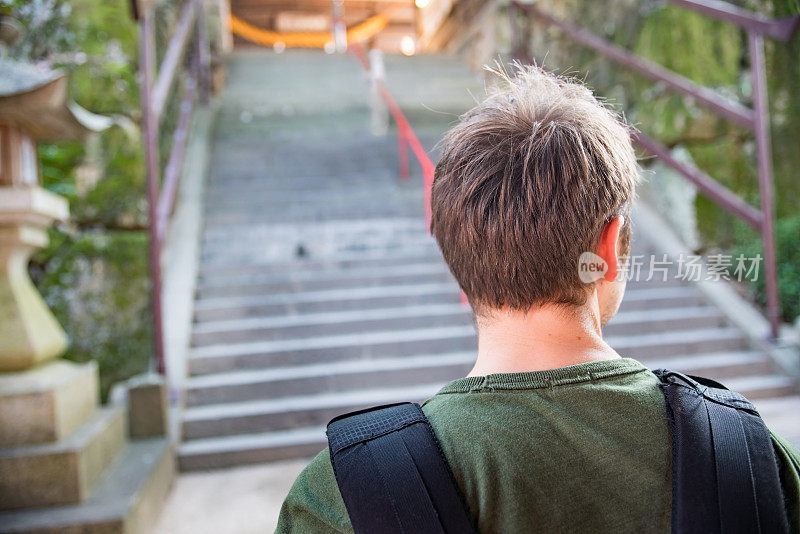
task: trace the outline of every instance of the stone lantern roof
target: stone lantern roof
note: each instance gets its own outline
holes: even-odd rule
[[[110,118],[94,114],[67,99],[67,80],[65,75],[61,72],[11,60],[6,58],[0,58],[0,124],[9,123],[15,124],[37,141],[60,141],[80,139],[92,132],[100,131],[109,127],[112,122]]]
[[[54,221],[65,221],[68,216],[68,205],[66,200],[40,186],[39,165],[36,149],[36,142],[74,140],[109,127],[112,120],[91,113],[67,99],[67,79],[63,73],[0,57],[0,307],[3,311],[3,319],[0,323],[0,372],[23,371],[60,355],[66,346],[66,336],[28,277],[26,269],[28,257],[33,250],[47,245],[47,227]]]

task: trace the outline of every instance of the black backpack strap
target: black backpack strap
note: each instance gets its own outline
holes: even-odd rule
[[[676,533],[788,533],[788,523],[779,473],[770,433],[753,405],[741,395],[712,380],[660,369],[653,372],[659,377],[666,400],[672,435],[673,488],[672,531]]]
[[[347,414],[337,417],[328,424],[327,433],[333,470],[355,533],[472,533],[475,529],[430,424],[418,404],[401,403],[376,407]]]

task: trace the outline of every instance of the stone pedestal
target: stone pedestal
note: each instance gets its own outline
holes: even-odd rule
[[[5,380],[0,385],[0,435],[4,441],[16,445],[0,447],[0,534],[44,533],[148,534],[174,478],[174,455],[168,440],[162,436],[128,441],[126,434],[127,415],[124,403],[99,408],[97,401],[97,373],[94,364],[79,365],[56,361],[15,376],[24,386]],[[147,397],[156,390],[153,386],[143,392]]]
[[[96,366],[93,362],[81,365],[61,360],[27,371],[0,374],[0,449],[56,442],[66,438],[94,413],[99,397]]]
[[[0,440],[4,448],[0,449],[0,509],[4,510],[78,503],[86,498],[107,467],[123,448],[126,436],[124,410],[116,407],[98,409],[98,377],[96,365],[90,363],[81,365],[63,361],[54,361],[27,371],[0,375]]]
[[[128,421],[130,437],[136,439],[144,439],[168,435],[168,416],[167,412],[168,404],[166,383],[162,376],[155,374],[148,374],[133,378],[127,382],[128,402]]]
[[[78,364],[62,360],[55,360],[24,371],[0,374],[0,534],[92,532],[98,534],[147,534],[174,478],[174,459],[171,446],[163,434],[166,407],[163,378],[148,377],[135,380],[124,389],[127,401],[100,406],[98,373],[96,363]],[[147,438],[128,441],[127,429],[129,414],[138,435]]]
[[[23,370],[60,355],[66,347],[66,336],[32,283],[27,272],[28,259],[33,251],[47,244],[46,228],[54,221],[66,219],[68,212],[66,200],[36,186],[20,187],[0,187],[0,305],[0,372]]]

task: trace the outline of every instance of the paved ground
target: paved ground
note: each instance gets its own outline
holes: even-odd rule
[[[273,532],[276,526],[280,506],[292,483],[308,460],[292,460],[280,462],[207,472],[187,473],[180,475],[162,512],[153,534],[264,534]]]

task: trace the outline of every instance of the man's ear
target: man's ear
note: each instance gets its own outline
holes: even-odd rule
[[[619,215],[604,225],[598,245],[597,255],[601,257],[606,263],[608,267],[604,275],[603,279],[609,282],[614,281],[618,275],[619,269],[618,247],[619,243],[620,233],[625,221],[623,216]]]

